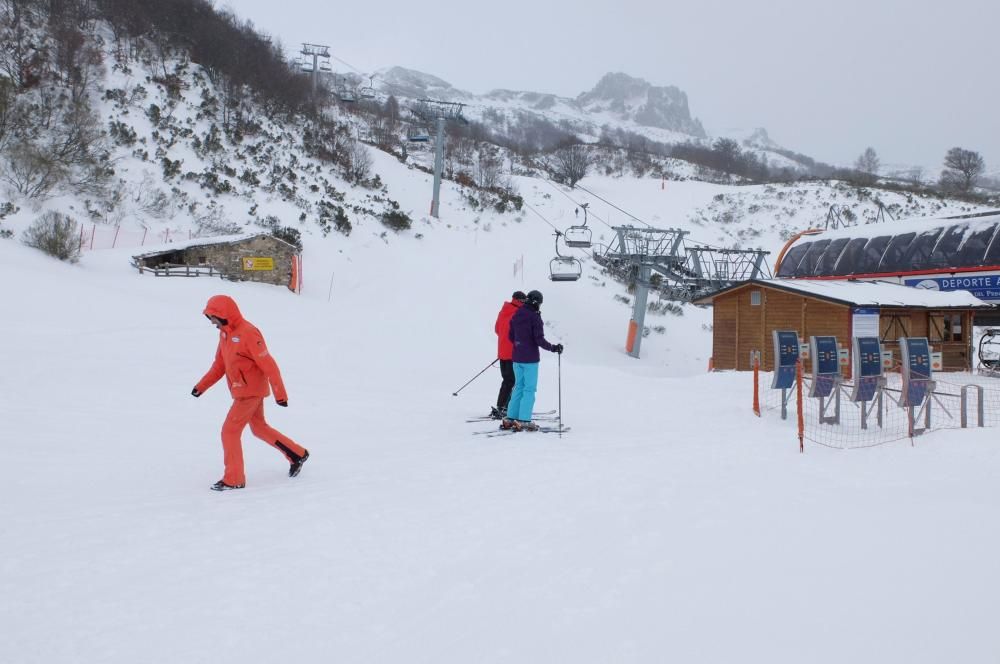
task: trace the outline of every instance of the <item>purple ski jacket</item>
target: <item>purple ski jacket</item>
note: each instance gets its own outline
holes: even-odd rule
[[[508,336],[513,343],[512,361],[516,363],[536,363],[540,361],[539,346],[553,352],[555,347],[544,338],[543,322],[539,312],[526,305],[520,307],[511,319]]]

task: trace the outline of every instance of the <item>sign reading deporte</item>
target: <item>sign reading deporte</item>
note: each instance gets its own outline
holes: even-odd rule
[[[984,300],[1000,300],[1000,275],[993,274],[928,278],[910,278],[904,280],[904,285],[931,290],[946,291],[965,290],[977,297]]]
[[[274,271],[274,261],[273,257],[244,257],[242,260],[243,271]]]

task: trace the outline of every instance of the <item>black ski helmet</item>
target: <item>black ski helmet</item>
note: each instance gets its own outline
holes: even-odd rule
[[[526,302],[530,304],[539,305],[543,302],[543,297],[542,293],[536,290],[528,291]]]
[[[512,300],[517,300],[515,301],[523,302],[527,299],[527,295],[522,291],[518,290],[512,294]]]

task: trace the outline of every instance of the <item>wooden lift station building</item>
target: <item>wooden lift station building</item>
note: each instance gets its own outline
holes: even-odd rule
[[[850,348],[853,336],[878,336],[885,350],[892,350],[895,360],[900,361],[899,339],[903,337],[927,337],[934,351],[942,352],[943,371],[971,371],[973,362],[972,327],[974,313],[995,308],[965,291],[935,291],[876,281],[826,281],[795,279],[772,279],[741,282],[698,299],[693,303],[713,306],[713,367],[718,370],[752,370],[751,351],[761,352],[761,370],[770,371],[774,368],[772,336],[773,330],[795,330],[803,341],[814,335],[836,336],[841,347]]]

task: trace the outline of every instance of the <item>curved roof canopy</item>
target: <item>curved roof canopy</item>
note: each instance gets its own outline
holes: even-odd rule
[[[984,215],[958,219],[936,219],[867,225],[803,236],[788,247],[775,276],[781,278],[868,275],[933,270],[947,271],[955,269],[1000,266],[1000,211]]]

